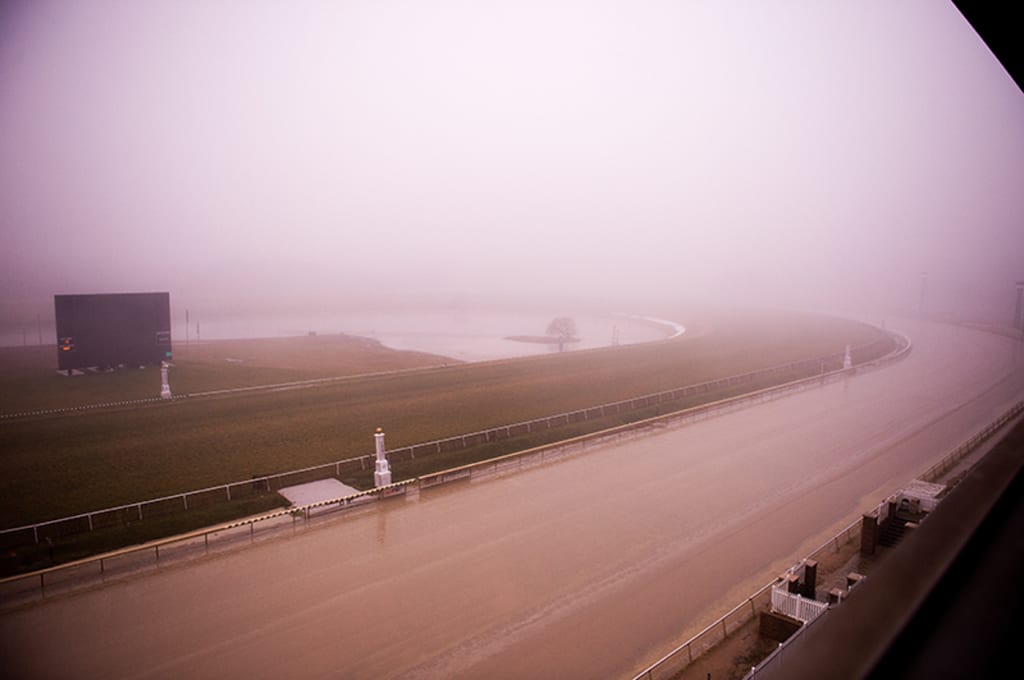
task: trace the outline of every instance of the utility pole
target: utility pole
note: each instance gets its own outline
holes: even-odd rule
[[[921,278],[920,292],[918,310],[918,316],[923,318],[924,312],[926,295],[927,279],[927,272],[922,272],[920,276]]]
[[[1014,329],[1020,330],[1024,330],[1024,316],[1022,316],[1022,298],[1024,298],[1024,281],[1016,281],[1016,287],[1017,293],[1015,314],[1014,323]]]
[[[1024,296],[1024,281],[1018,280],[1016,284],[1017,295],[1015,311],[1014,328],[1018,333],[1019,339],[1015,353],[1015,363],[1019,364],[1021,362],[1022,352],[1024,352],[1024,309],[1022,309],[1022,304]]]

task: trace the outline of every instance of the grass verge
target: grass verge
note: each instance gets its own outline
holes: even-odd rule
[[[385,425],[391,449],[644,395],[812,357],[841,352],[847,343],[856,347],[881,338],[877,329],[854,322],[810,315],[777,314],[714,319],[712,330],[664,342],[478,364],[457,364],[358,376],[314,388],[253,393],[0,421],[0,479],[4,480],[0,503],[0,528],[18,526],[340,460],[370,453],[374,428]],[[586,421],[467,449],[395,464],[395,479],[405,479],[656,415],[767,386],[761,382],[645,409]],[[67,560],[275,507],[276,501],[267,507],[232,503],[127,527],[53,547],[53,559]],[[260,369],[243,380],[317,377],[298,358],[325,351],[343,353],[335,344],[313,345],[307,337],[249,348]],[[100,400],[128,378],[118,373],[90,375],[72,383],[51,373],[43,377],[33,399],[68,383]],[[204,370],[203,359],[179,367],[202,377],[195,384],[236,386],[240,380],[225,375],[238,366],[233,362],[217,362]],[[364,359],[334,366],[354,371],[368,363],[383,370],[388,361]],[[372,484],[370,471],[344,482],[364,488]],[[41,564],[39,553],[10,560],[19,564]],[[418,356],[397,362],[437,362],[437,357]],[[22,371],[14,383],[32,382]],[[775,385],[798,376],[775,376]],[[274,368],[274,351],[284,368]],[[323,370],[332,370],[329,363],[317,363]],[[359,344],[357,353],[373,350]],[[241,346],[229,350],[241,355]]]
[[[275,493],[264,493],[157,517],[140,520],[129,519],[122,524],[86,532],[53,538],[42,543],[15,547],[0,556],[0,577],[23,573],[117,549],[288,506],[287,500]],[[772,379],[765,378],[742,386],[735,386],[631,411],[562,425],[545,430],[453,451],[432,454],[414,459],[394,463],[392,467],[395,481],[400,481],[459,466],[483,461],[503,455],[686,409],[807,376],[787,372]],[[348,485],[362,489],[373,488],[373,470],[369,468],[339,480]],[[122,514],[132,519],[133,508]]]
[[[269,511],[287,506],[288,502],[275,492],[261,496],[251,497],[161,517],[148,518],[121,526],[108,527],[35,544],[20,546],[4,552],[0,557],[0,577],[29,572],[138,544]]]

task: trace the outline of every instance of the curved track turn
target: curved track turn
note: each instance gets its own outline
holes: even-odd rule
[[[382,503],[296,535],[41,603],[0,617],[0,641],[6,677],[277,677],[627,677],[776,574],[805,550],[909,480],[1023,395],[1024,374],[1019,341],[962,328],[907,322],[898,327],[913,339],[914,351],[903,362],[838,383],[523,472],[459,487],[439,487],[406,502]]]

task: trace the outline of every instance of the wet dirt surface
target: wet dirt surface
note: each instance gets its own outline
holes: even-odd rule
[[[1022,394],[1020,349],[1010,339],[967,329],[907,322],[898,327],[915,341],[910,356],[890,366],[814,390],[506,476],[425,491],[415,499],[376,504],[303,532],[47,601],[0,616],[0,641],[6,677],[254,677],[447,677],[623,677],[639,670],[711,621],[863,511],[904,484],[996,416]]]

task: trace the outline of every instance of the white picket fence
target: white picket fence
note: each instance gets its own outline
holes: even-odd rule
[[[828,609],[828,603],[807,598],[798,594],[788,592],[787,584],[783,582],[773,586],[771,599],[772,610],[798,620],[804,623],[808,623],[814,620]]]

